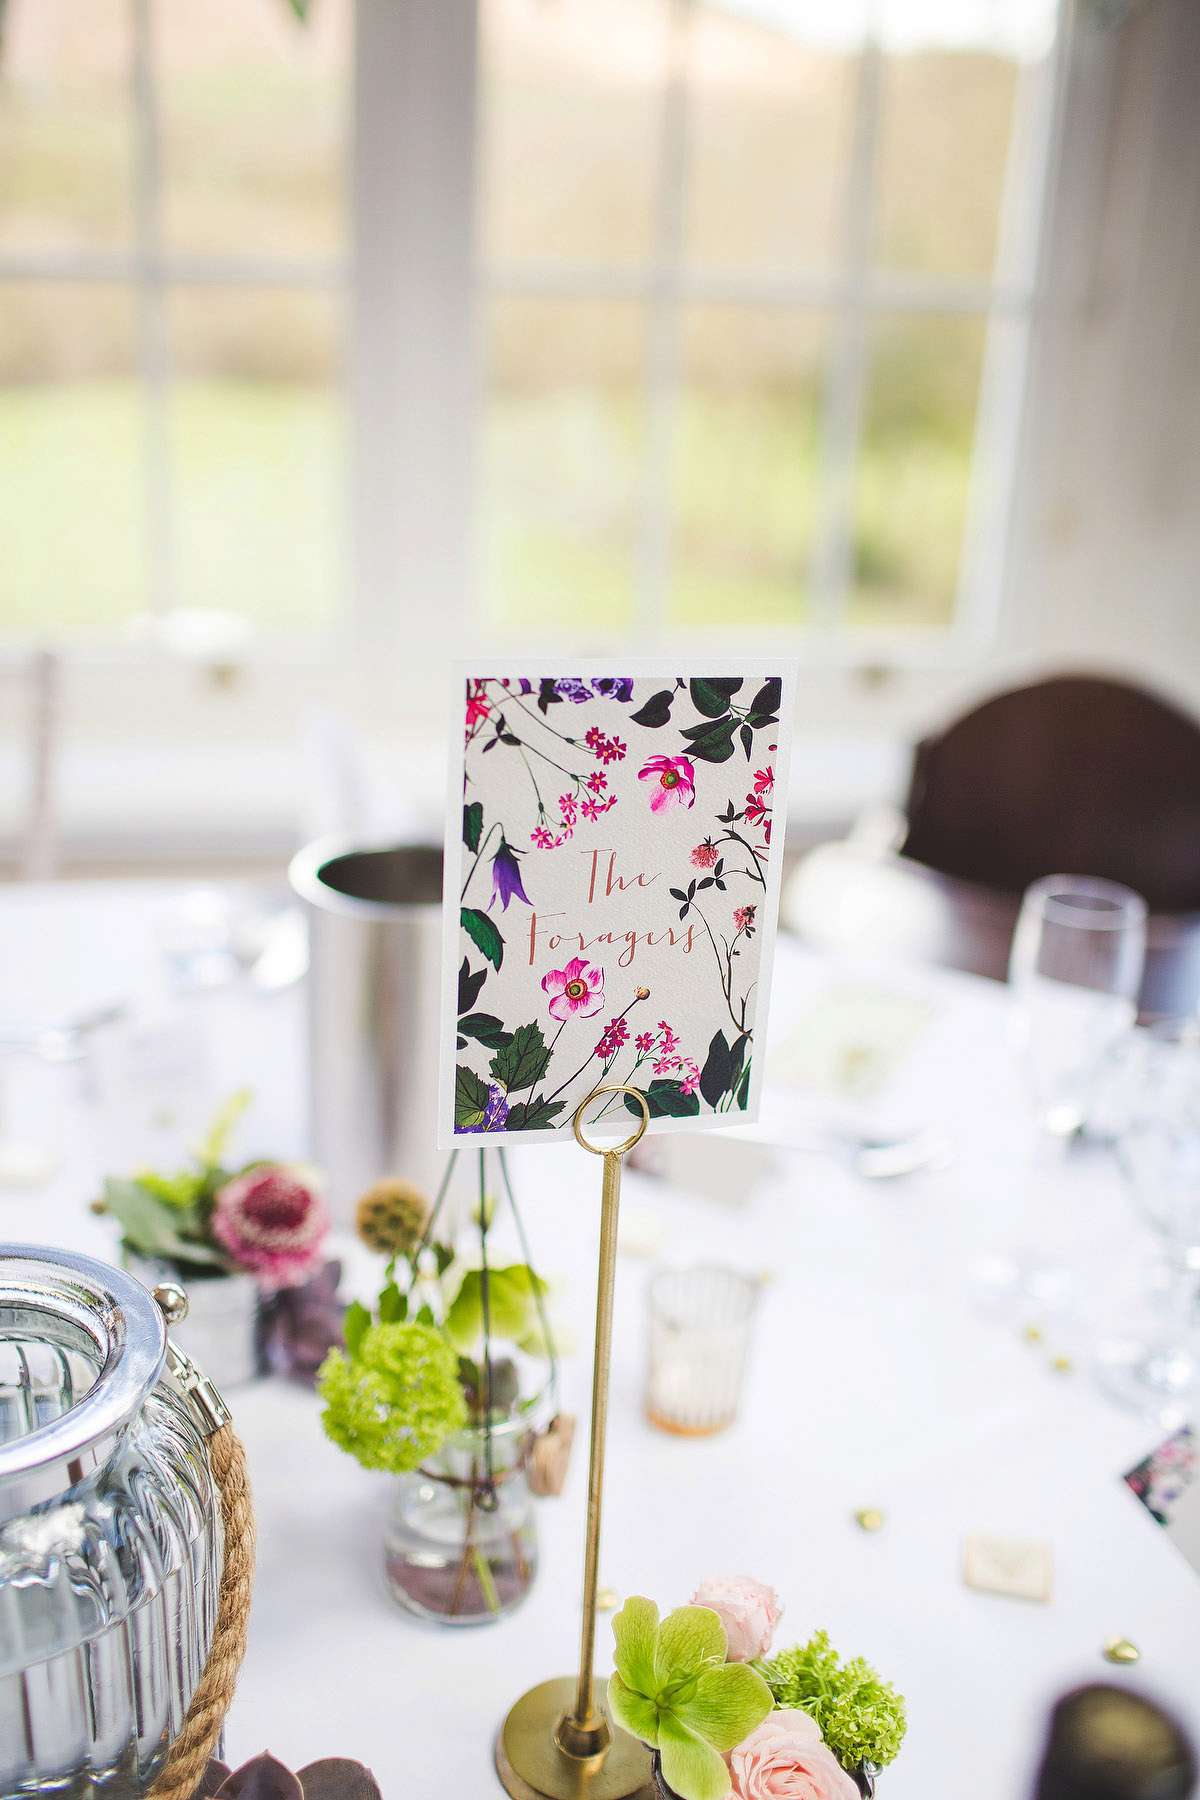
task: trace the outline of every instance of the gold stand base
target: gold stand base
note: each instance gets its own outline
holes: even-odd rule
[[[510,1710],[495,1740],[495,1764],[500,1780],[512,1800],[655,1800],[650,1750],[619,1727],[611,1725],[612,1741],[606,1752],[589,1758],[567,1755],[556,1742],[556,1728],[575,1703],[577,1682],[574,1676],[547,1681],[522,1696]]]

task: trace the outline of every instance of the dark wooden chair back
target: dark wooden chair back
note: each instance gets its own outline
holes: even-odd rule
[[[902,854],[946,875],[1015,894],[1044,874],[1073,873],[1107,877],[1137,890],[1157,914],[1200,910],[1200,725],[1153,695],[1121,682],[1089,677],[1061,677],[996,696],[917,747],[906,811],[909,826]]]

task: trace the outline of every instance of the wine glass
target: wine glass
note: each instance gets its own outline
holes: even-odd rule
[[[1016,1033],[1022,1049],[1039,1129],[1052,1138],[1067,1139],[1079,1130],[1086,1117],[1090,1091],[1101,1061],[1114,1043],[1134,1022],[1145,953],[1147,904],[1137,893],[1116,883],[1091,877],[1051,876],[1032,883],[1024,895],[1011,949],[1009,979],[1014,996]]]
[[[1133,1026],[1145,952],[1147,904],[1132,890],[1101,878],[1063,875],[1042,878],[1026,889],[1014,935],[1009,968],[1014,1036],[1022,1057],[1037,1132],[1024,1221],[1018,1232],[1019,1247],[1011,1253],[990,1256],[975,1272],[978,1297],[994,1311],[1034,1315],[1069,1308],[1073,1278],[1067,1241],[1072,1221],[1063,1203],[1062,1155],[1087,1118],[1089,1099],[1101,1064],[1117,1040]]]
[[[1140,1054],[1131,1063],[1126,1096],[1127,1118],[1116,1144],[1117,1158],[1136,1206],[1166,1240],[1166,1282],[1161,1283],[1155,1315],[1142,1325],[1098,1343],[1095,1366],[1102,1386],[1114,1397],[1170,1429],[1185,1422],[1200,1386],[1200,1340],[1197,1333],[1197,1278],[1200,1273],[1200,1018],[1169,1022],[1138,1034]]]

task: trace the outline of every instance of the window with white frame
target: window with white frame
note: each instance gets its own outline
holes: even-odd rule
[[[321,0],[303,29],[285,0],[7,0],[0,43],[0,629],[107,628],[144,612],[205,606],[243,614],[266,625],[314,626],[334,619],[343,585],[345,462],[342,390],[349,230],[346,185],[351,48],[351,0]]]
[[[717,626],[910,636],[986,626],[997,593],[1050,135],[1055,0],[479,0],[475,209],[480,380],[477,470],[456,475],[477,497],[477,613],[498,628],[584,626],[604,635]],[[303,25],[282,0],[8,0],[0,49],[0,629],[110,626],[146,610],[214,606],[274,627],[327,628],[348,619],[345,514],[370,531],[371,508],[348,509],[345,343],[350,296],[351,141],[361,157],[396,157],[405,141],[383,83],[358,81],[359,101],[379,114],[351,126],[352,0],[311,0]],[[437,156],[416,172],[437,196]],[[371,281],[379,259],[361,255],[358,280]]]

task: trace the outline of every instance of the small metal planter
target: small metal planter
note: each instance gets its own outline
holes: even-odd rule
[[[204,1438],[191,1406],[165,1377],[166,1328],[157,1304],[131,1274],[67,1252],[0,1245],[0,1800],[20,1800],[42,1790],[74,1800],[106,1795],[128,1800],[146,1793],[179,1731],[206,1660],[214,1629],[223,1552],[221,1513]]]
[[[170,1263],[125,1252],[124,1260],[127,1268],[149,1292],[165,1280],[180,1285],[188,1296],[187,1318],[172,1328],[172,1335],[182,1351],[196,1363],[222,1393],[245,1385],[259,1375],[258,1330],[261,1296],[254,1276],[243,1272],[206,1277],[186,1276]]]

